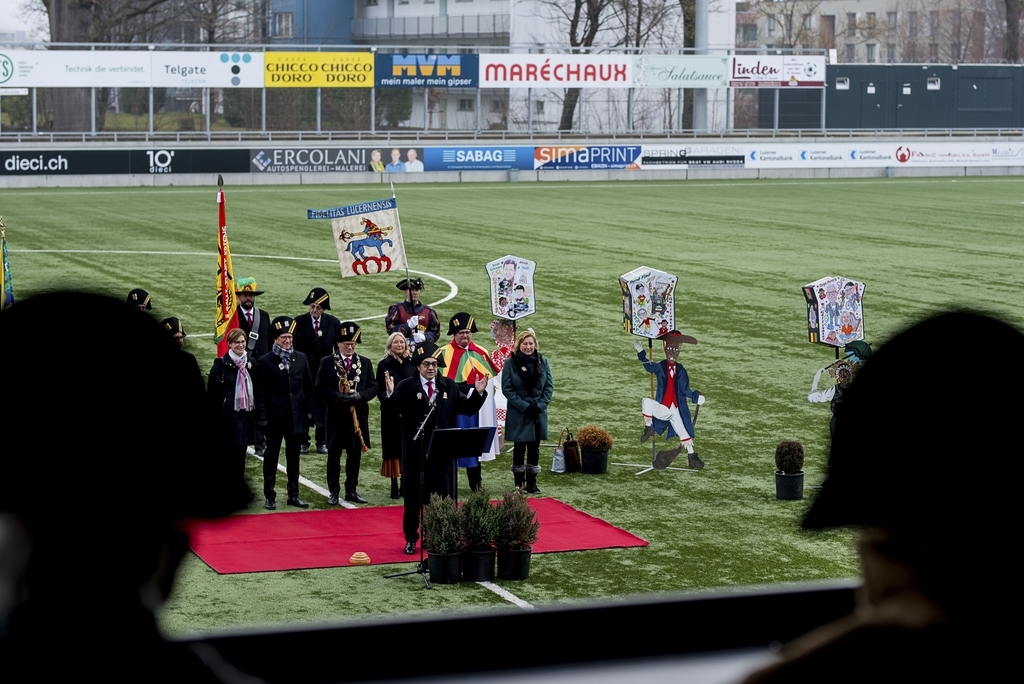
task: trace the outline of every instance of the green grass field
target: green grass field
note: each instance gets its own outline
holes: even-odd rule
[[[639,445],[639,403],[650,387],[622,325],[617,276],[643,264],[678,274],[676,326],[700,340],[681,355],[694,387],[707,396],[697,424],[695,445],[708,467],[699,473],[653,472],[637,477],[635,468],[612,466],[606,476],[542,474],[539,485],[548,494],[649,540],[649,548],[535,556],[530,580],[503,586],[533,605],[852,576],[858,572],[849,531],[803,534],[797,522],[807,503],[774,500],[773,449],[782,438],[804,442],[808,486],[821,482],[827,447],[829,408],[805,401],[814,372],[834,358],[830,349],[807,343],[801,285],[829,274],[864,280],[867,339],[876,343],[918,317],[948,305],[981,307],[1022,326],[1024,178],[758,181],[412,185],[397,188],[410,266],[457,282],[458,297],[438,307],[442,318],[464,309],[489,322],[484,263],[509,253],[537,260],[537,314],[528,319],[555,374],[555,396],[549,412],[551,426],[598,423],[614,434],[613,462],[643,463],[651,453]],[[179,316],[191,334],[212,332],[216,234],[215,187],[199,189],[4,190],[1,196],[17,298],[54,287],[91,288],[123,297],[131,287],[144,286],[153,296],[156,317]],[[421,612],[517,608],[477,585],[441,587],[425,593],[416,577],[384,581],[380,576],[404,565],[219,576],[193,556],[183,564],[176,594],[161,616],[163,628],[171,635],[268,624],[346,620]],[[332,293],[333,313],[343,319],[380,315],[400,296],[393,275],[340,280],[328,221],[305,221],[305,211],[385,197],[385,187],[357,186],[227,187],[228,234],[237,276],[254,276],[267,292],[258,303],[273,315],[298,315],[307,290],[321,284]],[[907,369],[907,400],[912,402],[916,372],[937,372],[955,351],[955,330],[921,354],[921,366]],[[363,461],[360,491],[374,505],[391,505],[375,449]],[[508,455],[484,466],[484,483],[494,493],[512,482]],[[386,336],[381,319],[366,320],[362,353],[377,361]],[[187,345],[208,369],[215,353],[211,337],[190,336]],[[303,460],[303,475],[324,486],[324,457],[311,456]],[[73,321],[63,339],[103,340],[82,321]],[[434,302],[448,293],[444,283],[427,277],[424,300]],[[307,489],[301,495],[316,508],[327,507],[323,497]],[[43,498],[55,492],[57,482],[34,484]],[[259,482],[258,462],[252,458],[249,475]],[[482,331],[476,339],[490,349],[490,338]],[[951,408],[959,400],[951,377]]]

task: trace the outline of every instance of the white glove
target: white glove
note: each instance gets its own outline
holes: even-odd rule
[[[634,340],[633,342],[633,346],[635,350],[639,353],[643,351],[643,345],[638,340]]]
[[[699,407],[705,403],[705,397],[704,395],[700,395],[696,403]]]
[[[424,342],[426,338],[424,333],[420,331],[416,331],[413,335],[413,341],[417,344]]]
[[[419,315],[414,315],[407,320],[407,324],[410,330],[413,330],[418,327],[419,323]]]

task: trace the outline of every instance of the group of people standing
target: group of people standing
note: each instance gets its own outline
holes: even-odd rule
[[[419,278],[405,278],[395,286],[406,294],[403,300],[391,306],[385,318],[388,335],[383,357],[377,364],[355,352],[363,331],[354,321],[342,322],[330,314],[330,296],[324,288],[313,288],[303,302],[309,311],[295,317],[269,316],[254,303],[263,293],[251,277],[236,280],[237,324],[226,336],[229,351],[215,360],[207,378],[206,397],[217,424],[216,433],[224,456],[244,470],[246,449],[251,445],[263,459],[265,509],[276,510],[276,479],[281,446],[285,449],[288,505],[308,508],[299,496],[299,456],[313,450],[327,455],[328,504],[339,505],[342,494],[341,455],[345,453],[344,499],[350,502],[367,503],[357,490],[361,455],[371,447],[368,421],[370,400],[380,399],[381,475],[390,480],[391,499],[405,498],[411,521],[416,522],[421,494],[450,493],[456,464],[445,465],[436,477],[426,477],[427,491],[405,485],[402,474],[420,475],[419,445],[410,443],[424,415],[408,402],[438,405],[421,438],[428,441],[434,430],[443,427],[498,427],[498,407],[505,409],[504,440],[514,442],[512,471],[515,486],[538,495],[539,443],[547,438],[547,407],[554,391],[549,364],[539,351],[536,334],[530,329],[514,337],[509,321],[496,321],[491,332],[499,346],[492,354],[472,341],[478,328],[472,315],[461,311],[449,319],[450,343],[437,347],[441,326],[436,312],[419,300],[424,285]],[[466,472],[471,490],[482,487],[482,461],[494,460],[502,443],[497,437],[481,454],[457,462]],[[183,349],[184,332],[177,318],[163,321]],[[128,303],[150,302],[148,294],[134,289]],[[413,390],[418,377],[421,391],[391,393],[406,380]],[[414,545],[417,537],[414,525],[405,536]]]

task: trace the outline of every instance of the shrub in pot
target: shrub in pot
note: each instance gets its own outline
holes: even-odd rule
[[[462,571],[464,581],[493,581],[495,562],[494,542],[498,532],[499,516],[497,509],[491,504],[489,495],[482,487],[476,491],[471,492],[461,504],[459,508],[460,536],[463,549]]]
[[[581,453],[582,469],[584,473],[595,474],[601,474],[607,472],[608,452],[613,446],[614,441],[610,433],[597,425],[587,425],[580,428],[575,435]]]
[[[428,553],[428,566],[431,582],[444,584],[460,582],[461,576],[461,553],[459,511],[452,497],[441,497],[435,493],[431,495],[428,505],[424,509],[422,530],[423,534],[423,543]]]
[[[502,500],[497,507],[499,524],[496,537],[498,572],[498,579],[527,579],[529,572],[529,566],[532,547],[538,538],[539,523],[536,519],[536,514],[529,505],[526,495],[518,489],[504,491]]]
[[[777,499],[784,500],[798,500],[803,498],[803,473],[804,451],[802,445],[798,441],[786,440],[779,443],[775,453],[776,472],[775,470]]]

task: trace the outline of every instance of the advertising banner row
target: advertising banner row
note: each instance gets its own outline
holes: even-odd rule
[[[825,56],[754,55],[750,56],[645,55],[475,54],[378,54],[371,52],[244,52],[8,50],[0,53],[0,86],[61,88],[76,87],[132,88],[136,87],[183,88],[397,88],[422,87],[469,88],[774,88],[779,87],[824,88]]]
[[[988,142],[948,142],[906,143],[749,143],[606,145],[396,147],[373,148],[309,147],[305,148],[101,150],[0,150],[0,175],[147,174],[170,173],[312,173],[337,172],[416,173],[430,171],[581,170],[647,170],[721,167],[752,169],[930,167],[955,166],[1024,166],[1024,143],[994,145]]]

